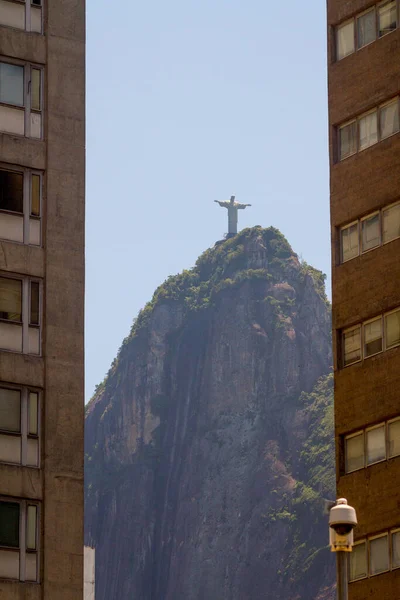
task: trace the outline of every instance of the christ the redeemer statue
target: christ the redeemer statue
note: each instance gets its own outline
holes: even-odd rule
[[[228,209],[228,235],[233,235],[237,234],[238,210],[244,209],[248,206],[251,206],[251,204],[241,204],[235,201],[235,196],[231,196],[230,201],[221,201],[215,200],[220,206]]]

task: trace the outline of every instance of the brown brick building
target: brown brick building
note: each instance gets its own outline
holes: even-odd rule
[[[85,0],[0,0],[0,598],[10,600],[83,600],[83,322],[84,260],[85,64]]]
[[[376,3],[366,0],[328,0],[328,40],[331,219],[332,242],[333,336],[335,363],[335,420],[338,497],[344,496],[356,508],[359,524],[355,532],[356,544],[350,560],[349,599],[356,600],[370,598],[391,599],[400,597],[400,199],[400,137],[399,132],[400,98],[400,50],[399,1],[393,0]]]

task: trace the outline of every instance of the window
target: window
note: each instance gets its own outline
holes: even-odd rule
[[[337,60],[340,60],[344,58],[355,51],[354,38],[354,21],[352,20],[338,27],[336,36],[337,40]]]
[[[0,275],[0,349],[31,354],[40,354],[41,300],[41,286],[39,281],[28,278],[11,277]]]
[[[32,467],[39,467],[40,450],[39,445],[39,392],[25,387],[19,388],[1,385],[0,390],[0,462],[15,464]]]
[[[400,237],[400,202],[390,207],[383,211],[383,243],[386,243]]]
[[[40,139],[42,135],[42,70],[38,67],[27,65],[0,62],[0,131]]]
[[[348,473],[364,468],[365,464],[364,451],[364,434],[365,433],[361,432],[347,437],[345,440],[345,458],[346,464],[345,469],[346,473]]]
[[[378,8],[378,30],[379,38],[387,34],[396,29],[397,25],[397,14],[396,0],[392,0],[381,4]]]
[[[362,578],[367,577],[367,563],[366,542],[362,541],[354,544],[353,549],[350,555],[350,567],[349,580],[354,581]]]
[[[347,366],[361,360],[361,326],[356,327],[351,329],[343,332],[344,354],[344,366]]]
[[[396,97],[384,104],[358,117],[350,122],[338,126],[338,156],[340,161],[375,144],[396,133],[399,131],[399,98]]]
[[[374,144],[378,142],[377,116],[377,112],[376,110],[359,118],[359,150],[361,151],[369,147]]]
[[[343,263],[359,255],[359,240],[358,221],[346,227],[341,230],[341,259]]]
[[[364,252],[373,249],[381,244],[380,227],[380,213],[378,212],[374,214],[369,216],[362,220],[362,251]]]
[[[399,113],[398,98],[389,103],[384,105],[380,108],[380,126],[381,140],[391,136],[399,131]]]
[[[371,576],[384,572],[389,570],[389,556],[388,535],[386,534],[378,537],[372,538],[369,541],[369,572]]]
[[[33,501],[12,499],[2,497],[0,501],[0,578],[38,582],[38,558],[39,504]]]
[[[396,419],[388,423],[388,457],[391,458],[400,455],[400,419]]]
[[[374,355],[382,351],[383,347],[382,322],[382,317],[377,318],[364,324],[363,331],[364,329],[364,357],[366,358]]]
[[[400,237],[400,202],[386,208],[371,214],[360,220],[361,226],[361,249],[363,253],[370,250],[378,247]],[[360,251],[359,230],[359,220],[340,228],[340,261],[343,263],[354,258],[359,255]]]
[[[0,24],[11,27],[24,30],[38,33],[42,33],[42,17],[41,0],[32,0],[31,2],[23,0],[14,3],[12,0],[0,0]]]
[[[372,428],[366,431],[367,460],[367,465],[369,465],[382,461],[386,459],[386,447],[385,424]]]
[[[385,348],[389,349],[400,344],[400,309],[392,312],[385,315]]]
[[[391,532],[391,536],[392,558],[392,569],[399,568],[400,566],[400,532],[399,530]]]
[[[340,161],[356,153],[357,151],[357,124],[356,120],[351,122],[340,127],[339,132],[340,159]]]
[[[0,239],[33,245],[41,245],[41,183],[42,175],[27,169],[9,168],[0,166]]]
[[[357,48],[359,49],[367,45],[372,42],[376,40],[376,21],[375,8],[361,15],[357,19]]]

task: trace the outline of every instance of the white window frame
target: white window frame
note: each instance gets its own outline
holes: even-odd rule
[[[18,280],[22,282],[22,321],[17,323],[0,318],[0,322],[10,323],[22,328],[22,354],[29,354],[29,329],[30,327],[39,329],[39,354],[34,356],[41,356],[42,350],[43,299],[43,281],[35,277],[20,276],[16,274],[0,271],[0,277],[2,278]],[[30,298],[31,282],[39,283],[39,325],[30,325]],[[0,347],[0,351],[11,352],[15,353],[15,351]]]
[[[366,320],[368,321],[363,321],[362,326],[362,331],[361,335],[362,341],[362,359],[366,360],[372,357],[382,353],[385,349],[384,321],[383,315],[377,315],[379,316]],[[366,357],[365,350],[365,326],[379,320],[380,320],[381,324],[382,342],[382,348],[380,351],[370,354]]]
[[[379,105],[378,110],[378,129],[379,141],[383,141],[390,138],[400,132],[400,96],[397,96]],[[399,124],[399,129],[387,136],[382,137],[381,125],[381,110],[389,105],[397,103],[397,107]]]
[[[16,166],[0,162],[0,170],[22,174],[23,178],[23,211],[22,215],[23,221],[23,245],[30,245],[38,247],[42,247],[42,229],[43,207],[43,172],[38,170],[30,169],[22,167],[20,168]],[[31,215],[32,197],[32,176],[34,175],[39,176],[40,183],[39,202],[39,217]],[[40,232],[40,242],[39,246],[29,243],[30,235],[30,219],[34,220],[39,222]],[[19,215],[22,213],[16,213],[12,211],[5,210],[0,208],[0,215],[4,213],[14,215]],[[4,241],[8,241],[20,244],[21,242],[8,239]]]
[[[396,0],[396,27],[391,31],[387,33],[382,36],[379,36],[379,8],[391,2],[391,0],[384,0],[381,2],[377,3],[376,8],[377,8],[376,13],[377,17],[376,18],[377,36],[376,39],[379,40],[389,35],[395,31],[399,28],[399,4],[398,0]]]
[[[387,139],[389,139],[400,132],[400,96],[397,95],[387,100],[382,104],[375,106],[352,119],[340,124],[336,127],[337,131],[337,162],[341,162],[356,154],[364,151]],[[380,116],[381,109],[397,100],[397,102],[399,121],[399,130],[384,138],[381,137]],[[360,120],[375,112],[377,116],[377,141],[363,148],[360,148]],[[341,155],[341,130],[355,122],[356,124],[356,150],[350,154],[342,158]]]
[[[356,118],[349,120],[342,124],[338,126],[338,150],[339,162],[351,157],[358,153],[359,142],[358,137],[359,137],[358,132],[358,123]],[[353,152],[342,158],[341,157],[341,130],[350,125],[354,124],[355,122],[356,128],[355,136],[356,142],[356,148]]]
[[[379,40],[396,31],[399,27],[399,1],[396,0],[396,28],[382,36],[379,36],[379,8],[391,1],[389,0],[384,0],[379,2],[365,10],[338,24],[334,27],[335,49],[335,58],[336,62],[340,62],[340,61],[370,45],[370,44]],[[374,10],[375,14],[375,39],[371,42],[360,47],[359,48],[358,23],[358,19],[372,10]],[[339,52],[338,33],[341,27],[348,25],[351,21],[353,23],[354,43],[354,51],[347,54],[341,58],[339,58]]]
[[[359,324],[352,327],[342,330],[342,364],[346,367],[362,362],[363,358],[363,331],[362,324]],[[361,330],[360,331],[360,359],[359,359],[348,364],[345,364],[345,340],[344,336],[349,333],[357,329]]]
[[[20,526],[19,549],[11,549],[0,545],[0,549],[12,552],[19,552],[19,581],[23,582],[26,581],[26,555],[32,553],[36,554],[37,559],[36,580],[31,583],[39,583],[40,565],[40,534],[41,512],[41,506],[38,500],[22,499],[6,496],[0,496],[0,502],[14,503],[20,505]],[[37,508],[36,521],[36,551],[31,551],[26,548],[27,506],[34,506]],[[9,581],[15,581],[15,579],[10,578]]]
[[[390,551],[389,544],[390,540],[388,531],[372,536],[368,537],[368,563],[367,568],[369,577],[374,577],[390,571],[391,564],[390,557]],[[370,546],[371,542],[378,539],[385,538],[383,537],[387,537],[388,567],[386,570],[381,571],[378,573],[371,573],[370,570],[371,551]]]
[[[393,566],[393,537],[392,539],[393,534],[400,534],[400,528],[394,528],[389,531],[389,537],[390,557],[390,569],[392,570],[396,570],[400,568],[400,564],[395,566]]]
[[[365,430],[358,430],[357,432],[347,435],[344,438],[345,461],[345,474],[353,473],[354,472],[364,469],[366,466],[366,439]],[[364,457],[363,466],[359,468],[349,470],[347,467],[347,440],[360,436],[361,434],[363,437],[363,445]]]
[[[355,20],[355,45],[356,51],[358,51],[365,47],[367,47],[378,39],[377,22],[377,10],[375,5],[371,7],[356,15]],[[375,34],[375,39],[362,46],[359,46],[358,20],[370,12],[374,12]]]
[[[0,26],[9,27],[13,29],[17,29],[19,31],[24,31],[32,33],[39,35],[43,35],[43,6],[44,0],[41,0],[40,8],[41,12],[41,32],[34,31],[32,28],[31,15],[31,6],[39,6],[33,4],[32,0],[5,0],[16,4],[25,5],[25,25],[24,29],[12,27],[4,24],[0,24]]]
[[[335,53],[336,61],[338,62],[342,60],[355,53],[357,49],[357,40],[356,25],[356,21],[354,17],[346,20],[340,23],[336,26],[334,30],[335,40]],[[351,23],[353,24],[353,35],[354,51],[350,52],[341,58],[338,58],[339,54],[339,30],[344,27]]]
[[[0,388],[3,389],[16,390],[20,392],[20,432],[10,432],[2,429],[0,424],[0,434],[5,435],[9,435],[13,437],[19,437],[21,444],[21,463],[2,461],[0,458],[0,463],[3,464],[20,465],[28,468],[39,469],[41,464],[41,418],[42,392],[40,389],[29,386],[20,386],[3,382],[0,381]],[[37,417],[38,421],[37,425],[38,429],[38,433],[36,436],[29,433],[29,393],[36,393],[38,396],[38,413]],[[38,462],[37,466],[29,465],[27,463],[27,447],[29,438],[33,438],[38,440]]]
[[[44,110],[44,66],[15,59],[11,59],[0,55],[0,62],[17,66],[22,66],[24,69],[24,103],[22,107],[14,104],[0,103],[0,106],[6,106],[18,110],[24,111],[24,136],[12,132],[10,135],[21,137],[28,137],[32,139],[43,140]],[[31,101],[32,97],[30,87],[32,75],[31,73],[33,69],[40,70],[41,75],[40,80],[40,96],[41,106],[40,111],[31,108]],[[31,114],[40,114],[41,118],[41,129],[39,138],[31,136]]]
[[[386,241],[383,240],[383,213],[393,207],[396,206],[400,205],[400,201],[396,201],[398,202],[393,203],[382,208],[382,245],[384,245],[392,242],[400,238],[400,235],[390,240]]]
[[[376,425],[369,427],[364,430],[364,453],[365,461],[364,459],[365,468],[382,462],[386,462],[388,459],[388,452],[387,443],[388,445],[387,436],[387,429],[386,424],[387,423],[383,422]],[[383,428],[384,432],[384,438],[385,458],[371,462],[368,462],[368,432],[372,431],[376,429],[381,429],[379,428]]]
[[[386,429],[387,449],[387,459],[388,461],[396,458],[400,456],[400,451],[399,454],[395,454],[392,456],[390,455],[389,446],[390,439],[389,432],[389,427],[392,423],[399,422],[400,422],[400,417],[396,417],[396,418],[391,419],[386,422]]]
[[[394,348],[398,348],[400,345],[400,340],[398,343],[387,348],[386,341],[386,322],[385,317],[395,313],[400,312],[400,308],[398,308],[384,313],[383,318],[383,324],[384,344],[384,351],[392,350]]]
[[[340,228],[340,260],[341,264],[342,264],[360,256],[360,221],[356,220]],[[357,226],[358,252],[356,256],[345,259],[344,257],[342,233],[343,232],[348,229],[354,226],[354,225],[358,225]]]
[[[349,554],[349,583],[355,582],[360,580],[367,579],[369,575],[369,552],[368,539],[366,538],[362,538],[364,539],[358,540],[353,544],[353,548],[360,545],[364,544],[365,548],[366,568],[366,575],[363,575],[354,579],[350,579],[351,575],[350,564],[351,555]]]
[[[365,254],[372,251],[376,249],[382,245],[382,217],[381,212],[382,211],[378,210],[363,217],[359,221],[359,239],[359,246],[360,254]],[[364,250],[363,247],[363,223],[378,214],[379,222],[379,243],[375,246],[371,248]]]

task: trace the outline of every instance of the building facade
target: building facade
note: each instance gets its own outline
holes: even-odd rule
[[[83,439],[84,417],[83,382],[84,208],[85,132],[85,0],[0,0],[0,597],[9,600],[83,600]]]
[[[330,158],[330,193],[332,249],[333,338],[335,362],[335,423],[338,497],[344,497],[356,508],[359,524],[355,531],[355,545],[350,560],[349,599],[354,600],[369,598],[388,599],[398,597],[400,588],[400,239],[400,80],[399,76],[400,52],[399,1],[343,0],[327,0]]]

